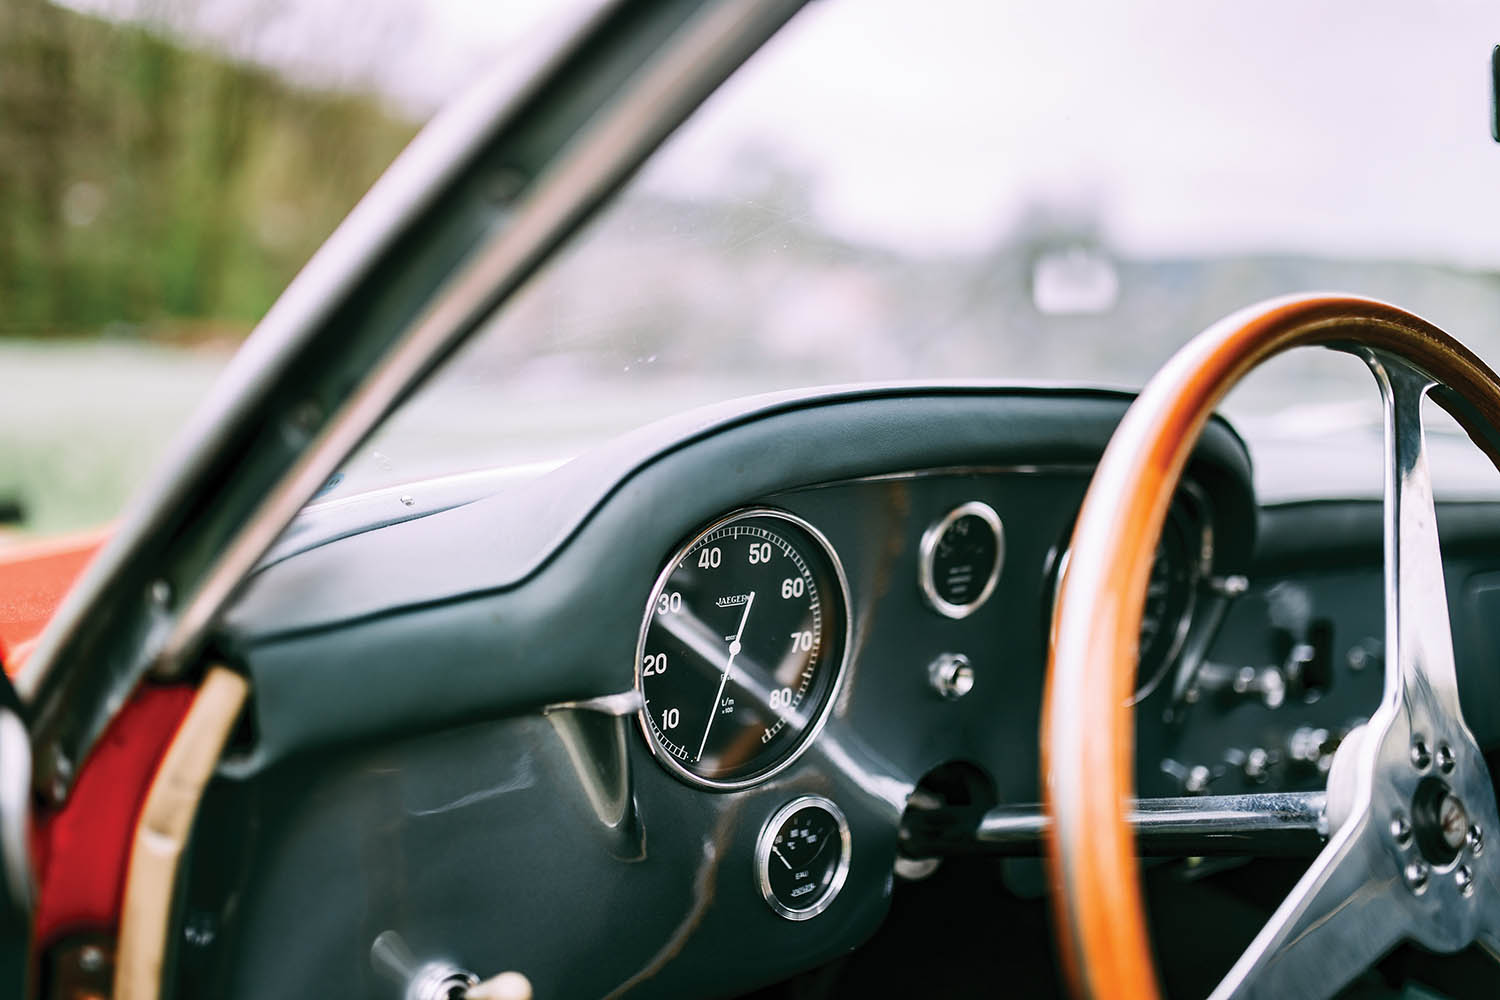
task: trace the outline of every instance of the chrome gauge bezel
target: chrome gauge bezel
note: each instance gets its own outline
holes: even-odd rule
[[[1163,525],[1163,533],[1173,528],[1173,517],[1179,518],[1176,528],[1182,532],[1189,551],[1189,557],[1186,569],[1186,601],[1174,625],[1175,630],[1165,652],[1149,677],[1145,678],[1127,704],[1133,706],[1150,696],[1171,672],[1174,665],[1182,653],[1196,617],[1200,589],[1212,560],[1212,530],[1209,520],[1197,517],[1197,512],[1188,512],[1174,502]],[[1193,547],[1195,526],[1198,530],[1198,546],[1195,552]]]
[[[956,620],[965,618],[977,611],[986,603],[996,588],[1005,559],[1005,539],[1002,521],[994,509],[983,501],[972,500],[959,505],[929,526],[924,532],[920,542],[918,580],[919,587],[929,606],[943,616]],[[934,570],[937,546],[949,528],[960,519],[968,516],[978,516],[992,531],[996,540],[996,556],[994,565],[984,585],[975,599],[965,604],[956,604],[943,599],[937,591]]]
[[[1181,531],[1190,556],[1186,570],[1186,601],[1173,627],[1174,633],[1161,661],[1155,665],[1150,676],[1136,678],[1139,682],[1127,705],[1137,705],[1157,690],[1184,652],[1198,617],[1201,590],[1212,575],[1215,552],[1212,508],[1205,491],[1192,480],[1184,480],[1172,500],[1162,529],[1163,533],[1174,526]],[[1048,621],[1055,608],[1063,576],[1071,555],[1071,548],[1065,545],[1055,557],[1050,557],[1052,582]]]
[[[786,803],[774,812],[763,826],[757,839],[754,859],[756,880],[763,898],[775,913],[788,920],[804,921],[823,913],[838,895],[846,882],[851,863],[852,845],[850,830],[846,817],[836,804],[824,796],[811,794],[801,796]],[[813,905],[802,909],[794,909],[786,906],[777,898],[772,890],[769,873],[772,847],[775,835],[784,822],[798,811],[810,805],[822,808],[836,820],[840,837],[840,858],[828,885]]]
[[[646,603],[635,651],[635,689],[642,694],[643,704],[636,714],[637,722],[651,755],[670,773],[689,784],[710,790],[729,791],[752,787],[784,771],[802,756],[821,732],[841,692],[853,644],[852,608],[847,577],[838,553],[824,534],[807,520],[779,508],[759,506],[736,509],[692,533],[687,541],[674,550],[657,576]],[[684,766],[660,745],[647,716],[641,670],[645,647],[656,603],[678,565],[705,536],[737,521],[756,517],[782,520],[798,528],[820,548],[831,566],[838,590],[837,605],[842,613],[841,649],[831,684],[815,716],[786,756],[766,769],[742,778],[727,780],[707,778]]]

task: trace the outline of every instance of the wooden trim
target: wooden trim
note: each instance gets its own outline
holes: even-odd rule
[[[124,895],[113,992],[114,1000],[154,1000],[160,995],[179,866],[204,791],[248,695],[248,681],[223,666],[210,668],[187,714],[170,745],[150,789],[136,829]]]
[[[1123,810],[1133,794],[1134,718],[1127,704],[1134,687],[1140,626],[1151,564],[1172,495],[1204,425],[1225,394],[1258,364],[1292,347],[1322,345],[1340,349],[1377,348],[1402,357],[1453,391],[1433,397],[1454,415],[1493,462],[1500,456],[1500,380],[1478,357],[1430,323],[1387,303],[1350,296],[1312,295],[1272,300],[1229,316],[1186,344],[1147,385],[1114,434],[1089,488],[1072,538],[1070,563],[1056,603],[1041,732],[1042,774],[1045,808],[1049,817],[1048,864],[1061,950],[1073,989],[1078,996],[1147,999],[1160,996],[1148,941],[1137,859]]]

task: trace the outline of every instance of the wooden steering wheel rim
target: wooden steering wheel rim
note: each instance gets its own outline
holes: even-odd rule
[[[1226,393],[1260,362],[1296,346],[1380,349],[1400,357],[1445,387],[1433,397],[1456,418],[1480,448],[1500,468],[1500,379],[1475,355],[1430,322],[1381,301],[1345,295],[1309,295],[1270,300],[1225,318],[1190,341],[1151,379],[1116,430],[1089,486],[1072,539],[1069,565],[1055,605],[1041,729],[1042,787],[1048,824],[1047,857],[1060,953],[1074,994],[1083,997],[1153,998],[1160,996],[1149,945],[1137,858],[1124,810],[1133,793],[1134,718],[1128,703],[1134,688],[1139,635],[1151,565],[1170,501],[1203,427]]]

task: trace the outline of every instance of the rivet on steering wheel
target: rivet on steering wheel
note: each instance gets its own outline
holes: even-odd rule
[[[1417,738],[1412,741],[1410,757],[1413,765],[1418,771],[1426,771],[1431,764],[1432,759],[1430,751],[1425,742],[1421,738]]]
[[[1407,887],[1415,894],[1419,895],[1426,891],[1429,879],[1430,870],[1427,864],[1420,860],[1414,860],[1407,864],[1404,870],[1404,876]]]
[[[1404,813],[1397,811],[1390,823],[1390,833],[1397,846],[1404,848],[1410,845],[1412,838],[1412,830],[1411,825]]]
[[[1471,869],[1466,865],[1459,865],[1454,874],[1455,882],[1461,894],[1465,897],[1471,896],[1474,891],[1473,875]]]

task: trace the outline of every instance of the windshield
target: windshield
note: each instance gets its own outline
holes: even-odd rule
[[[1398,3],[1210,5],[1174,0],[1129,5],[948,3],[915,19],[907,3],[863,1],[812,4],[681,131],[630,186],[348,469],[347,490],[468,467],[566,458],[619,431],[690,406],[772,389],[867,380],[985,378],[1138,386],[1187,338],[1223,315],[1273,294],[1334,289],[1386,298],[1433,319],[1490,359],[1500,358],[1500,198],[1500,149],[1489,136],[1488,48],[1500,37],[1500,16],[1492,3],[1444,5],[1441,16],[1415,19]],[[1266,458],[1284,440],[1354,432],[1379,445],[1379,397],[1359,361],[1305,350],[1273,362],[1229,399],[1226,410]],[[1360,457],[1363,484],[1378,486],[1379,453]]]
[[[541,470],[645,422],[695,406],[768,390],[869,380],[977,378],[1138,386],[1187,338],[1222,315],[1273,294],[1330,288],[1378,296],[1428,316],[1494,363],[1500,359],[1500,147],[1489,138],[1488,50],[1500,37],[1500,8],[1487,0],[1447,3],[1422,18],[1399,2],[1204,4],[1181,0],[1036,4],[946,0],[914,10],[900,0],[826,0],[810,5],[649,161],[639,176],[348,462],[329,494],[344,494],[448,473],[524,463]],[[0,519],[40,534],[87,527],[113,518],[206,392],[224,361],[315,247],[435,108],[564,14],[547,2],[194,0],[166,5],[142,0],[13,0],[0,15],[8,56],[0,70],[0,98],[28,113],[0,117],[0,481]],[[1274,362],[1228,400],[1225,410],[1251,441],[1259,474],[1303,482],[1298,442],[1350,437],[1378,446],[1378,404],[1368,373],[1347,357],[1305,350]],[[1378,459],[1335,447],[1306,491],[1338,492],[1355,474],[1378,486]]]
[[[156,467],[238,346],[281,291],[440,103],[580,3],[497,0],[493,3],[307,0],[3,0],[0,20],[0,544],[90,528],[111,521]]]

